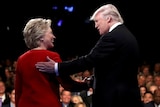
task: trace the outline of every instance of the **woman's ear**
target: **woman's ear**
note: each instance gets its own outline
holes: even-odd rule
[[[41,37],[40,41],[44,41],[43,37],[42,39]]]

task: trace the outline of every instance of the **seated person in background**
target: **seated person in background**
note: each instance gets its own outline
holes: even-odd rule
[[[142,102],[144,106],[145,107],[154,107],[154,100],[152,92],[148,91],[147,90],[144,94],[143,98],[143,102]]]
[[[150,85],[150,86],[148,90],[152,92],[154,95],[155,90],[158,90],[158,86],[154,84]]]
[[[81,96],[79,95],[72,95],[71,99],[72,103],[76,104],[80,102],[83,102],[83,100]]]
[[[71,92],[64,89],[64,90],[61,91],[60,95],[62,107],[73,107],[74,105],[71,101],[71,96],[72,98]]]
[[[88,90],[85,90],[81,91],[79,95],[81,96],[87,107],[92,107],[92,98],[93,92],[93,88],[90,87]]]
[[[155,90],[154,95],[154,103],[155,107],[160,107],[160,89],[156,89],[158,90]]]
[[[7,104],[9,103],[10,99],[7,93],[6,92],[6,87],[4,81],[0,80],[0,98],[2,98],[2,105]]]
[[[83,102],[78,102],[80,103],[76,103],[74,107],[86,107],[86,104]]]
[[[5,104],[1,107],[15,107],[15,90],[16,89],[12,88],[10,89],[8,95],[9,93],[10,102],[6,104]]]

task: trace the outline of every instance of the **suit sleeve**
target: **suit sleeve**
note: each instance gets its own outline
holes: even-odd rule
[[[65,88],[66,90],[75,91],[73,92],[80,91],[86,89],[88,89],[88,84],[87,83],[83,83],[77,82],[71,79],[70,75],[66,75],[59,77],[58,75],[57,79],[64,89]],[[57,62],[62,62],[62,61],[59,54],[57,53],[56,52],[56,56],[54,56],[53,60]]]
[[[95,46],[90,52],[90,53],[84,56],[83,56],[71,61],[63,61],[63,62],[58,64],[58,71],[60,76],[68,75],[72,75],[72,74],[80,72],[85,70],[90,69],[94,67],[100,65],[98,64],[102,64],[103,60],[106,60],[106,58],[110,59],[110,55],[114,55],[112,54],[115,53],[116,48],[117,48],[115,44],[115,40],[109,35],[105,35],[101,37]]]

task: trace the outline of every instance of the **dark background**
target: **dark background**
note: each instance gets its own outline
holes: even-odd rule
[[[89,18],[96,9],[100,6],[106,3],[111,3],[115,5],[119,10],[124,20],[125,25],[127,26],[136,37],[138,41],[140,47],[141,55],[141,62],[145,61],[149,63],[153,63],[160,60],[160,51],[159,26],[159,8],[158,1],[153,1],[125,0],[83,0],[55,0],[49,1],[51,0],[27,1],[7,1],[7,0],[0,4],[0,51],[0,59],[10,58],[15,60],[20,55],[27,50],[27,49],[24,43],[22,34],[22,30],[26,22],[31,18],[36,17],[40,17],[51,18],[53,22],[52,24],[53,31],[56,37],[55,44],[53,51],[58,51],[64,61],[68,56],[73,56],[77,55],[80,56],[85,54],[89,52],[96,42],[100,36],[94,27],[93,23],[88,21]],[[70,13],[64,10],[64,6],[74,6],[74,12]],[[59,19],[64,20],[61,27],[56,26]],[[57,10],[53,10],[53,6],[57,6],[58,8]]]

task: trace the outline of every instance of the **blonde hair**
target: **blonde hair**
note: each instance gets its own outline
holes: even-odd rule
[[[44,35],[48,29],[51,25],[51,20],[49,19],[37,18],[33,18],[35,19],[30,19],[25,26],[23,32],[24,40],[28,48],[32,49],[38,47],[40,42],[40,40]]]
[[[85,103],[84,102],[80,102],[78,103],[77,103],[73,106],[76,107],[87,107]]]
[[[90,18],[90,20],[94,20],[95,16],[100,13],[101,13],[102,16],[105,17],[108,15],[109,15],[115,20],[119,22],[124,23],[123,19],[120,14],[118,10],[114,5],[110,4],[105,4],[107,5],[104,5],[97,9]]]
[[[83,102],[83,100],[81,96],[79,95],[72,95],[71,100],[73,103]],[[77,100],[74,100],[75,99]],[[77,102],[74,102],[75,101]]]

